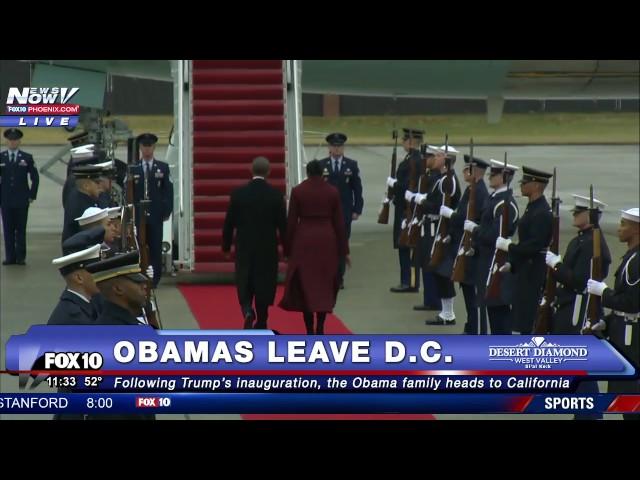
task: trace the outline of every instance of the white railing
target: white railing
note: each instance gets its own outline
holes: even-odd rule
[[[301,84],[302,62],[298,60],[284,60],[284,66],[285,74],[284,78],[285,100],[285,125],[287,142],[286,161],[286,174],[287,196],[288,198],[291,189],[302,181],[304,177],[303,174],[304,152],[302,124],[302,91]]]
[[[193,189],[192,168],[193,164],[192,145],[193,141],[192,108],[192,62],[188,60],[174,60],[172,64],[172,74],[174,82],[174,116],[176,145],[178,156],[178,179],[173,185],[177,184],[178,190],[177,212],[173,211],[177,221],[178,249],[177,269],[182,270],[193,270],[193,259],[194,244],[193,225]]]

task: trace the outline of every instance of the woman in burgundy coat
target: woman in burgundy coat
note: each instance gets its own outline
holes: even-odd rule
[[[338,189],[323,180],[321,163],[315,159],[307,164],[308,179],[292,189],[288,215],[287,238],[285,245],[285,254],[288,258],[288,265],[284,295],[279,306],[285,310],[302,312],[308,334],[323,334],[326,314],[334,308],[339,287],[338,270],[340,256],[344,256],[350,266],[348,243],[346,239],[340,199]],[[313,316],[314,311],[316,315],[316,328],[314,333]]]

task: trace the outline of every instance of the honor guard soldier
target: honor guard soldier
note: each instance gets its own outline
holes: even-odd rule
[[[104,208],[90,207],[84,211],[82,216],[75,219],[79,224],[81,232],[99,226],[103,227],[105,231],[104,239],[101,250],[101,258],[107,258],[113,256],[117,249],[115,242],[118,233],[116,226],[112,221],[113,216],[120,213],[121,207]]]
[[[104,237],[104,228],[98,227],[75,234],[63,243],[63,250],[64,256],[54,259],[51,263],[58,268],[66,283],[66,287],[48,321],[48,325],[94,325],[97,317],[97,313],[93,298],[100,294],[91,274],[85,269],[89,264],[100,260],[101,243]]]
[[[551,331],[554,334],[580,334],[583,319],[587,303],[585,294],[587,282],[590,276],[591,262],[593,255],[593,226],[590,221],[589,210],[590,198],[574,194],[573,224],[578,230],[578,235],[569,242],[564,257],[557,255],[550,251],[546,252],[546,264],[552,269],[554,276],[559,283]],[[611,261],[611,255],[604,236],[600,236],[603,279],[607,277]],[[594,198],[593,203],[600,217],[606,204]]]
[[[32,155],[19,149],[21,139],[24,135],[19,129],[11,128],[4,131],[4,136],[7,141],[8,150],[0,152],[0,201],[5,247],[5,259],[2,265],[25,265],[26,257],[26,230],[29,206],[37,197],[39,177]],[[28,176],[31,182],[29,187]]]
[[[449,232],[445,235],[439,228],[442,222],[440,212],[445,200],[445,194],[449,195],[450,208],[455,210],[461,197],[460,184],[453,168],[458,151],[452,146],[445,145],[436,149],[431,169],[440,175],[434,187],[426,194],[416,195],[415,200],[421,207],[431,221],[435,223],[434,235],[432,239],[432,250],[429,255],[435,255],[435,247],[433,243],[442,240],[441,246],[444,252],[437,264],[427,267],[433,274],[436,295],[440,300],[442,307],[440,313],[433,319],[424,321],[426,325],[452,325],[456,324],[453,303],[456,295],[454,285],[451,279],[453,263],[457,249]]]
[[[420,146],[425,132],[421,130],[403,128],[403,148],[407,153],[404,159],[397,167],[395,178],[387,177],[387,186],[393,190],[394,214],[393,237],[393,247],[398,250],[400,269],[400,285],[389,290],[395,293],[415,292],[419,291],[419,277],[414,266],[412,268],[411,248],[398,245],[402,229],[406,206],[405,193],[408,190],[413,163],[414,173],[419,177],[421,164]]]
[[[348,137],[342,133],[331,133],[325,139],[329,145],[330,156],[320,161],[325,179],[339,190],[347,240],[350,238],[352,220],[357,220],[362,213],[363,207],[362,186],[358,164],[355,160],[344,157],[344,145]],[[345,270],[345,259],[341,257],[339,266],[340,288],[344,288],[343,281]]]
[[[90,264],[86,268],[92,275],[104,299],[103,308],[96,321],[95,325],[143,325],[137,317],[141,315],[142,309],[145,305],[147,300],[146,293],[146,283],[148,279],[140,273],[139,256],[139,251],[133,251],[128,253],[119,255]],[[131,414],[109,415],[100,414],[98,415],[87,415],[86,420],[155,420],[155,414]]]
[[[499,294],[491,298],[487,298],[487,285],[491,267],[494,259],[496,239],[500,236],[503,212],[503,208],[509,208],[509,229],[506,235],[511,236],[515,233],[519,215],[518,207],[514,200],[512,190],[508,187],[518,167],[491,159],[490,161],[489,186],[493,191],[489,196],[485,207],[482,211],[479,224],[467,218],[464,223],[464,230],[472,233],[473,242],[479,250],[477,262],[476,283],[476,301],[480,311],[486,308],[491,334],[512,334],[512,314],[511,309],[513,285],[513,278],[510,273],[505,272],[501,281]]]
[[[423,302],[412,308],[417,311],[440,311],[443,306],[437,292],[434,273],[427,266],[431,257],[431,251],[439,215],[423,211],[421,206],[420,211],[420,236],[415,253],[414,263],[417,277],[422,276]],[[409,191],[405,191],[405,200],[420,204],[427,198],[428,194],[434,192],[442,176],[440,169],[434,168],[435,156],[440,151],[439,147],[429,145],[425,150],[425,175],[422,180],[426,182],[424,188],[420,186],[419,190],[427,193],[414,193]]]
[[[640,363],[640,328],[638,323],[640,316],[640,208],[633,208],[622,212],[618,232],[618,237],[621,242],[627,243],[628,249],[615,273],[615,279],[614,288],[608,287],[606,283],[589,278],[587,282],[588,294],[600,296],[602,300],[602,306],[611,310],[610,314],[605,317],[604,321],[608,330],[610,341],[628,357],[638,367]],[[608,393],[627,393],[636,394],[640,393],[640,383],[636,379],[625,381],[609,381]],[[640,415],[636,414],[625,414],[623,418],[638,420]]]
[[[71,158],[68,167],[68,175],[63,187],[62,196],[62,201],[63,209],[67,209],[67,203],[70,196],[73,191],[77,190],[76,183],[76,178],[72,171],[78,167],[90,165],[103,169],[103,177],[98,178],[100,190],[97,203],[102,208],[110,206],[111,202],[107,177],[111,175],[115,167],[113,161],[107,159],[105,152],[98,149],[92,144],[74,148],[71,151]]]
[[[75,178],[76,188],[70,191],[64,211],[64,223],[62,235],[62,241],[79,232],[80,228],[76,218],[81,217],[87,208],[92,207],[105,207],[100,200],[100,194],[102,191],[100,178],[103,176],[103,166],[100,164],[89,164],[73,167],[72,171]]]
[[[546,276],[546,268],[545,255],[552,238],[552,214],[550,206],[544,195],[544,190],[553,174],[523,166],[523,176],[520,182],[522,196],[528,197],[528,204],[518,224],[518,234],[519,240],[517,244],[506,238],[500,237],[496,240],[496,248],[509,254],[508,266],[515,276],[515,285],[513,303],[514,330],[523,334],[531,334],[537,310],[542,294]]]
[[[141,208],[140,201],[149,200],[146,210],[146,224],[147,228],[146,237],[149,248],[150,263],[153,267],[154,275],[153,285],[155,289],[160,281],[162,270],[162,254],[163,222],[169,219],[173,210],[173,185],[170,178],[170,172],[168,164],[154,158],[155,146],[158,140],[156,135],[149,133],[138,136],[138,144],[140,145],[141,159],[139,164],[131,168],[134,179],[134,199],[136,208],[137,226],[139,224]]]
[[[477,157],[472,158],[468,155],[464,155],[465,165],[463,169],[464,180],[468,184],[455,210],[444,205],[440,206],[440,215],[450,219],[450,227],[452,238],[452,244],[459,251],[455,252],[457,261],[459,255],[464,255],[464,274],[459,283],[463,293],[467,315],[467,319],[464,329],[465,334],[487,334],[487,318],[486,309],[477,306],[476,284],[477,262],[479,255],[479,248],[474,248],[472,238],[470,251],[465,251],[463,243],[464,232],[464,221],[468,220],[479,223],[481,216],[488,201],[489,195],[486,185],[483,179],[486,169],[490,167],[489,163]],[[474,214],[472,218],[467,218],[472,183],[474,185],[473,192],[473,200]]]
[[[142,325],[138,318],[141,314],[142,308],[147,304],[146,287],[147,277],[141,273],[138,251],[133,251],[96,262],[87,266],[87,270],[92,276],[104,298],[103,309],[95,324],[106,325]]]

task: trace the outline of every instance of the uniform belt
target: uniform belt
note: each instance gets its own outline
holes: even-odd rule
[[[430,220],[435,221],[439,220],[440,216],[439,215],[429,214],[427,216]]]
[[[633,314],[625,312],[617,311],[613,311],[613,314],[619,316],[623,317],[627,322],[633,323],[637,323],[640,318],[640,313]]]

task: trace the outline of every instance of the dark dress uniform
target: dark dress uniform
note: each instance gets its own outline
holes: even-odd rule
[[[356,161],[346,157],[341,157],[339,170],[335,170],[335,161],[330,157],[320,160],[326,180],[337,188],[340,196],[345,227],[345,232],[348,240],[350,237],[353,212],[361,216],[363,209],[362,184],[358,165]]]
[[[102,312],[97,319],[95,325],[135,325],[140,326],[141,324],[135,316],[131,314],[128,310],[105,299]],[[155,414],[128,414],[106,415],[87,415],[85,420],[155,420]]]
[[[417,272],[421,272],[423,288],[423,305],[414,307],[419,310],[434,309],[440,310],[442,307],[440,297],[437,291],[435,276],[433,272],[426,268],[429,262],[439,215],[425,212],[424,207],[421,207],[423,212],[422,223],[419,242],[415,252],[414,264]],[[442,175],[439,171],[432,170],[428,172],[426,184],[424,190],[429,194],[437,188]]]
[[[36,200],[39,182],[39,175],[34,163],[32,155],[20,150],[11,152],[3,151],[0,155],[0,206],[2,217],[6,258],[5,263],[10,264],[18,263],[23,264],[26,259],[26,231],[28,212],[30,201]],[[31,182],[29,187],[28,176]]]
[[[552,214],[551,209],[545,197],[542,196],[528,204],[518,224],[518,234],[519,242],[510,244],[508,253],[512,271],[515,276],[515,286],[513,302],[514,329],[522,334],[531,334],[539,302],[541,298],[546,277],[546,268],[545,257],[546,251],[551,242],[552,230]]]
[[[266,328],[268,306],[273,304],[277,285],[278,263],[278,232],[281,242],[285,240],[286,224],[286,208],[282,193],[270,185],[263,178],[257,178],[232,193],[224,224],[222,248],[224,252],[230,252],[234,230],[237,232],[235,242],[235,270],[238,299],[244,315],[251,311],[254,299],[258,317],[257,328]]]
[[[49,325],[94,325],[97,317],[97,313],[92,303],[86,301],[67,289],[65,289],[62,294],[58,303],[52,313],[47,323]]]
[[[406,205],[405,194],[409,187],[410,176],[411,172],[411,162],[414,162],[417,176],[421,174],[420,167],[422,162],[420,152],[415,149],[411,149],[397,167],[396,174],[396,182],[393,188],[394,217],[393,234],[393,245],[394,249],[398,249],[400,268],[400,284],[405,287],[417,290],[420,286],[419,275],[415,268],[412,268],[411,255],[411,249],[407,247],[403,247],[399,245],[399,240],[402,228],[402,222],[404,218]]]
[[[612,310],[611,314],[605,317],[608,329],[610,341],[629,359],[639,368],[640,364],[640,329],[639,325],[640,311],[640,247],[636,246],[625,253],[620,264],[615,273],[615,283],[613,289],[609,288],[605,289],[602,295],[602,306]],[[631,393],[636,394],[640,393],[640,384],[637,379],[625,381],[609,381],[609,393]],[[625,415],[625,419],[640,419],[640,415],[634,414],[632,415]]]
[[[323,169],[323,175],[327,181],[338,189],[340,197],[345,225],[345,231],[347,242],[350,238],[353,213],[361,215],[363,210],[362,184],[358,165],[356,161],[343,156],[339,159],[333,159],[330,156],[319,161]],[[340,283],[342,286],[346,266],[344,257],[341,257],[339,263],[339,271]],[[335,160],[339,160],[337,166]]]
[[[487,334],[487,320],[486,309],[477,306],[476,289],[477,262],[479,257],[479,248],[473,244],[474,254],[466,257],[465,264],[465,276],[460,285],[463,292],[467,316],[464,332],[468,334]],[[464,233],[464,222],[467,218],[467,212],[471,186],[467,186],[455,210],[450,218],[450,232],[452,236],[452,244],[455,248],[454,255],[458,254],[457,250],[462,247],[461,243]],[[479,224],[484,210],[489,198],[488,190],[482,179],[475,183],[475,217],[468,219]]]
[[[452,298],[456,296],[454,285],[450,278],[452,273],[453,264],[457,250],[457,246],[452,236],[449,242],[446,246],[444,255],[441,261],[433,270],[437,294],[440,299],[447,298]],[[422,203],[423,211],[428,215],[432,215],[432,220],[435,224],[434,230],[436,235],[438,235],[437,228],[440,218],[439,214],[440,208],[443,205],[444,195],[442,191],[442,184],[446,179],[446,174],[442,174],[425,201]],[[449,207],[455,210],[457,207],[461,197],[461,191],[459,181],[454,171],[452,178],[454,182],[454,191],[450,198],[450,203]],[[432,238],[431,243],[432,248],[436,238]]]
[[[554,277],[560,284],[557,290],[556,303],[551,332],[555,334],[580,334],[581,329],[587,303],[587,297],[584,293],[586,288],[587,281],[590,277],[591,260],[593,255],[593,228],[590,227],[577,233],[579,234],[569,242],[564,256],[561,262],[557,264],[553,270]],[[601,250],[603,278],[607,277],[611,260],[611,256],[604,235],[601,235]]]
[[[148,181],[148,198],[151,202],[148,204],[146,221],[147,229],[146,235],[149,248],[150,262],[154,271],[153,285],[155,289],[160,281],[162,270],[162,253],[163,223],[171,216],[173,209],[173,185],[170,179],[170,171],[167,163],[153,159],[147,177],[143,160],[131,169],[134,181],[134,201],[136,205],[136,222],[139,226],[141,208],[139,203],[144,197],[145,181]]]
[[[511,307],[513,294],[514,280],[513,275],[508,272],[502,273],[501,289],[498,298],[486,299],[487,282],[495,251],[496,240],[500,234],[502,219],[502,212],[505,205],[510,205],[511,209],[509,213],[509,229],[507,236],[511,237],[515,233],[518,222],[519,213],[517,205],[513,198],[513,191],[505,187],[490,194],[485,207],[482,212],[479,225],[473,232],[474,245],[478,252],[476,271],[476,301],[479,308],[486,308],[492,334],[512,334],[512,322]]]
[[[291,190],[285,246],[285,252],[289,258],[283,298],[279,304],[284,310],[303,312],[331,312],[335,305],[339,286],[338,271],[338,257],[348,255],[349,250],[346,238],[339,194],[336,188],[324,181],[321,176],[312,176]]]

